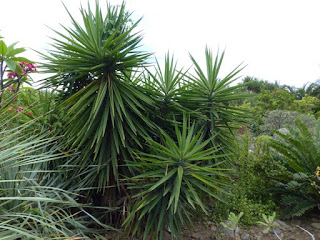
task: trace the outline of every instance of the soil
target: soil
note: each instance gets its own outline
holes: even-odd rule
[[[235,238],[231,234],[233,233],[224,228],[221,224],[216,224],[212,222],[195,222],[191,233],[188,229],[183,229],[183,234],[182,239],[185,240],[251,240],[275,240],[279,239],[284,240],[320,240],[320,216],[308,216],[306,217],[283,221],[277,220],[278,225],[269,231],[265,231],[265,227],[257,226],[245,227],[240,225],[240,228]],[[108,239],[121,240],[139,240],[136,238],[130,238],[121,233],[111,232],[107,236]],[[167,231],[164,235],[163,240],[171,240],[171,235]],[[273,233],[277,233],[278,237]]]

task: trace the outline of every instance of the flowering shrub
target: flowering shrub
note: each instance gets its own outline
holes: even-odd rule
[[[5,92],[5,89],[9,89],[10,93],[17,93],[22,83],[26,81],[29,73],[33,72],[37,72],[37,68],[32,62],[27,59],[22,57],[18,57],[17,55],[24,52],[26,50],[23,48],[15,48],[16,43],[7,46],[3,40],[0,40],[0,105],[1,108],[6,107],[2,105],[5,103],[2,100],[3,96]],[[13,98],[8,97],[6,104],[7,107]],[[5,73],[7,73],[7,78],[5,78]]]
[[[317,179],[320,180],[320,168],[318,165],[315,173]],[[317,184],[316,183],[314,180],[312,183],[311,181],[311,186],[314,186],[315,189],[318,190],[320,189],[320,186]],[[317,192],[320,194],[320,191]]]
[[[22,77],[26,78],[28,73],[33,72],[38,72],[36,66],[34,64],[25,62],[19,62],[19,65],[22,69],[21,74],[20,71],[10,72],[8,72],[7,77],[9,79],[14,79],[22,76]]]
[[[19,67],[20,65],[21,69],[16,69],[16,71],[15,72],[9,71],[7,75],[8,81],[13,81],[13,83],[17,83],[17,87],[15,90],[13,85],[9,85],[8,88],[10,91],[11,92],[17,92],[19,89],[20,85],[22,81],[27,79],[28,73],[37,72],[38,72],[36,67],[34,64],[26,62],[19,62]]]

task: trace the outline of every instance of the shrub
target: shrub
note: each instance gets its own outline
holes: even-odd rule
[[[316,174],[319,166],[320,166],[320,143],[319,139],[320,129],[320,120],[318,120],[315,135],[313,137],[306,125],[302,124],[298,119],[295,123],[297,129],[289,128],[289,133],[285,134],[275,131],[275,132],[279,137],[279,139],[273,139],[271,145],[280,155],[291,173],[283,180],[284,188],[280,189],[283,197],[283,203],[287,208],[287,210],[283,217],[299,216],[312,209],[320,204],[319,183],[319,179]]]
[[[296,128],[295,124],[294,124],[296,120],[300,120],[302,123],[306,125],[312,134],[316,133],[315,132],[316,124],[316,119],[314,115],[310,114],[302,114],[297,112],[291,111],[278,110],[274,110],[266,113],[265,117],[264,115],[263,123],[260,127],[261,132],[268,135],[273,135],[273,131],[281,128],[285,128],[288,126],[293,127],[291,128]]]
[[[242,221],[245,224],[253,224],[260,219],[262,213],[272,214],[272,212],[278,210],[276,202],[276,196],[273,190],[277,183],[277,178],[281,175],[285,175],[287,170],[277,161],[273,157],[269,149],[269,142],[271,137],[262,135],[251,140],[246,133],[238,138],[236,150],[233,156],[233,162],[235,166],[235,173],[232,179],[233,186],[232,194],[228,198],[227,204],[223,205],[219,203],[214,203],[213,213],[219,217],[214,216],[212,217],[219,221],[226,217],[226,214],[231,211],[236,212],[245,212]]]
[[[76,199],[80,196],[76,189],[70,188],[69,191],[63,188],[68,185],[64,178],[64,172],[62,167],[54,170],[47,168],[52,161],[66,159],[66,155],[59,151],[62,146],[56,143],[57,138],[49,137],[48,133],[41,133],[29,132],[29,125],[22,125],[15,128],[9,129],[1,124],[0,127],[0,233],[0,239],[20,239],[24,240],[29,239],[70,239],[77,236],[82,239],[90,239],[91,236],[102,237],[97,229],[94,229],[94,225],[88,226],[88,222],[96,223],[108,230],[108,226],[104,225],[87,213],[88,206],[77,203]],[[34,124],[32,121],[27,124]]]

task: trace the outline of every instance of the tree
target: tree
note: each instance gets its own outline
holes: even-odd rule
[[[242,81],[244,85],[244,89],[250,92],[255,93],[259,93],[263,90],[268,90],[272,91],[279,87],[279,85],[277,82],[273,83],[271,83],[267,81],[258,79],[258,78],[246,76]]]
[[[131,24],[130,13],[125,11],[125,5],[118,7],[108,6],[106,18],[102,14],[97,2],[95,12],[91,11],[90,6],[87,10],[81,9],[83,27],[70,16],[74,29],[65,28],[68,35],[57,32],[61,39],[54,39],[53,50],[49,55],[42,55],[49,62],[43,65],[47,70],[45,71],[56,74],[46,80],[46,85],[51,87],[62,86],[64,95],[68,97],[64,103],[68,110],[65,120],[67,124],[65,134],[70,147],[81,151],[81,157],[74,163],[83,166],[83,170],[88,172],[82,180],[86,186],[95,186],[102,190],[110,183],[119,183],[119,168],[123,168],[124,159],[128,158],[128,147],[141,146],[140,136],[148,134],[146,127],[153,127],[144,114],[145,106],[154,102],[142,92],[139,87],[132,83],[127,76],[127,72],[143,64],[148,55],[137,50],[142,38],[138,33],[132,33],[139,21]]]

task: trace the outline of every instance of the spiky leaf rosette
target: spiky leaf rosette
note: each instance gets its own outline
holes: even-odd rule
[[[169,133],[174,135],[174,126],[173,119],[175,118],[180,121],[184,112],[192,113],[193,111],[183,106],[179,103],[179,97],[184,95],[185,92],[188,91],[188,79],[186,78],[187,70],[179,69],[177,67],[177,63],[172,55],[171,57],[169,51],[165,56],[164,63],[162,67],[156,59],[156,65],[153,71],[146,70],[144,74],[140,83],[149,94],[155,101],[154,110],[150,112],[150,119],[158,126],[163,130]],[[197,116],[194,112],[195,117],[199,117],[199,113]]]
[[[82,151],[81,158],[75,163],[84,167],[91,166],[93,178],[88,179],[87,186],[97,186],[102,189],[112,180],[118,181],[119,171],[119,165],[126,155],[128,146],[141,146],[139,136],[146,135],[152,124],[145,116],[145,106],[153,103],[151,99],[145,95],[137,84],[128,81],[127,72],[141,65],[149,55],[138,51],[139,44],[142,38],[139,34],[134,32],[138,22],[132,23],[130,19],[130,14],[125,11],[125,6],[116,7],[108,6],[105,18],[96,2],[96,11],[92,12],[89,6],[87,10],[81,9],[83,24],[81,25],[70,15],[74,28],[65,28],[67,35],[57,32],[60,38],[55,38],[49,55],[43,55],[47,63],[42,65],[47,71],[56,74],[46,80],[47,86],[63,87],[64,95],[70,97],[65,101],[64,105],[69,108],[65,119],[67,123],[65,135],[71,147]]]
[[[191,54],[190,56],[195,68],[195,74],[190,76],[191,86],[181,98],[181,102],[190,109],[200,112],[204,117],[199,120],[200,126],[205,126],[204,131],[208,138],[216,136],[212,141],[212,145],[220,145],[225,147],[232,148],[229,140],[233,138],[231,130],[236,126],[240,126],[244,124],[248,121],[247,119],[252,117],[249,113],[237,107],[233,106],[232,102],[243,99],[249,96],[241,91],[243,85],[239,84],[234,86],[231,85],[239,78],[239,74],[243,68],[240,65],[234,69],[224,77],[220,77],[220,72],[224,56],[224,52],[220,55],[218,52],[215,58],[210,50],[207,47],[205,51],[206,69],[202,69],[199,64]]]
[[[206,198],[210,196],[217,199],[222,200],[220,193],[227,193],[226,188],[230,187],[227,181],[223,180],[232,172],[219,166],[218,162],[212,165],[211,160],[220,158],[224,156],[218,154],[218,149],[214,147],[206,148],[211,139],[204,140],[202,131],[196,131],[194,124],[188,124],[184,117],[181,131],[177,123],[175,123],[176,141],[165,133],[163,131],[161,144],[155,141],[150,139],[148,141],[151,153],[137,152],[137,159],[126,163],[130,166],[134,168],[139,174],[130,179],[134,182],[132,188],[139,192],[135,196],[137,200],[124,224],[129,231],[133,234],[143,234],[144,240],[150,232],[158,239],[162,239],[162,235],[164,230],[170,229],[172,235],[177,236],[181,235],[181,224],[188,226],[191,222],[197,211],[201,209],[203,212],[207,213],[206,205],[201,199]]]

